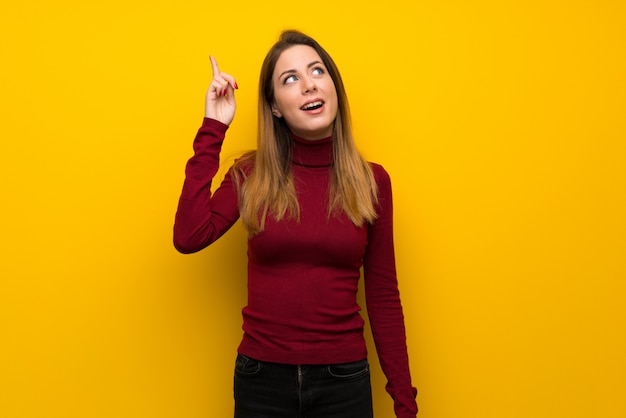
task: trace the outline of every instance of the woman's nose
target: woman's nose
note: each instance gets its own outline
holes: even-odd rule
[[[304,86],[304,94],[316,91],[316,86],[315,81],[311,78],[306,78],[305,81]]]

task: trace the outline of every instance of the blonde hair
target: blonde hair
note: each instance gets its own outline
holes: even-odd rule
[[[331,57],[314,39],[298,31],[284,31],[265,57],[260,73],[259,92],[257,150],[244,155],[235,165],[233,172],[235,182],[238,186],[241,219],[250,234],[256,234],[264,229],[267,216],[273,216],[278,222],[285,218],[299,220],[300,210],[296,195],[291,167],[292,140],[290,131],[283,118],[274,117],[271,106],[274,100],[274,88],[272,77],[276,63],[283,51],[295,45],[308,45],[318,53],[334,82],[338,98],[338,109],[333,130],[333,164],[331,169],[330,192],[328,217],[343,212],[356,226],[361,226],[366,222],[372,222],[377,218],[376,205],[378,201],[377,186],[370,166],[358,152],[352,134],[350,114],[346,92],[338,69]]]

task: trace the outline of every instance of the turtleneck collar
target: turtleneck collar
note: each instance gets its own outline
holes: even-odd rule
[[[328,167],[332,165],[333,161],[333,140],[332,136],[316,140],[307,140],[292,134],[291,135],[293,141],[292,160],[294,164],[306,167]]]

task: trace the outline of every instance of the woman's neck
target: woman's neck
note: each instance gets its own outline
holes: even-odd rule
[[[297,165],[309,167],[324,167],[331,166],[333,162],[333,140],[332,136],[316,140],[309,140],[299,137],[295,134],[291,134],[293,143],[292,154],[292,161]]]

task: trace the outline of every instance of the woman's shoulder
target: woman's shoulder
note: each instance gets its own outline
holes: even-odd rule
[[[386,182],[390,182],[390,176],[386,169],[380,164],[373,162],[369,161],[368,163],[377,182],[378,184],[382,181]]]
[[[232,169],[248,175],[253,171],[256,159],[256,150],[252,150],[245,153],[236,159],[233,164]]]
[[[391,179],[389,174],[385,168],[380,164],[372,162],[368,162],[370,166],[378,192],[379,198],[392,195],[392,188]]]

